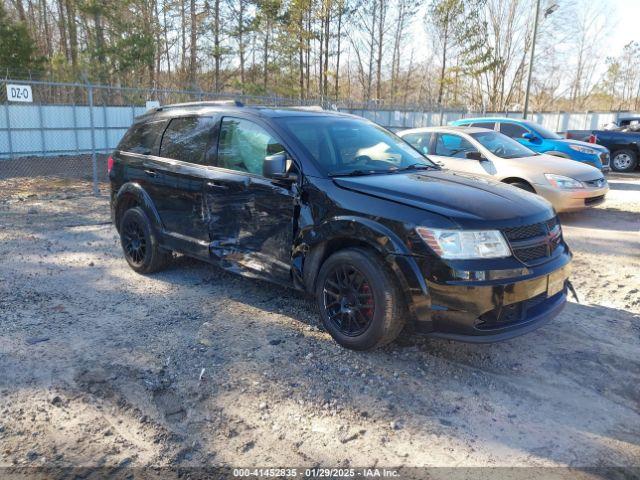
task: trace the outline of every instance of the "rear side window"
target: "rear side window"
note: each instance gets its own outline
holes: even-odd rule
[[[479,128],[483,128],[487,129],[494,130],[495,126],[495,122],[476,122],[470,125],[470,126]]]
[[[160,151],[160,156],[191,163],[200,164],[205,164],[207,146],[211,137],[211,132],[213,124],[211,117],[185,117],[172,119],[164,133],[162,140]]]
[[[146,122],[132,126],[122,139],[118,147],[118,150],[142,154],[155,154],[154,147],[158,138],[161,134],[165,125],[165,121],[156,121],[154,122]]]
[[[432,133],[428,132],[424,132],[422,133],[414,133],[408,134],[402,137],[406,141],[419,151],[424,154],[429,154],[429,147],[432,135]]]
[[[528,133],[528,130],[521,126],[513,123],[500,123],[500,132],[512,138],[521,138],[523,134]]]

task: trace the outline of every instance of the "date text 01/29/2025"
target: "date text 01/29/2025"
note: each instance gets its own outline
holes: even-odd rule
[[[303,478],[355,478],[359,477],[364,478],[394,478],[399,477],[399,473],[397,469],[377,468],[363,468],[359,469],[349,468],[308,468],[304,469],[288,468],[256,468],[252,469],[246,468],[235,468],[233,471],[233,477],[275,478],[273,477],[290,478],[300,477]]]

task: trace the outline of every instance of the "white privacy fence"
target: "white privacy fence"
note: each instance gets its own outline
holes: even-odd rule
[[[428,111],[417,107],[387,108],[343,102],[336,104],[316,99],[303,100],[282,97],[217,94],[208,92],[161,89],[142,89],[86,84],[31,81],[17,81],[0,79],[0,178],[56,175],[92,180],[95,193],[99,181],[106,179],[105,154],[114,149],[135,118],[147,110],[149,103],[164,104],[192,101],[227,99],[231,97],[249,105],[254,104],[273,106],[320,105],[361,116],[393,130],[425,126],[443,125],[460,118],[490,116],[522,117],[519,112],[494,112],[478,113],[463,111],[439,110]],[[544,112],[531,114],[529,119],[555,131],[596,129],[629,112]]]
[[[2,104],[0,108],[0,159],[34,156],[50,156],[104,152],[114,149],[135,118],[146,111],[146,105],[113,106],[9,104]],[[361,116],[393,130],[426,126],[442,125],[462,118],[496,116],[521,118],[521,113],[516,112],[480,113],[453,111],[440,112],[432,111],[370,110],[366,109],[339,108],[339,110]],[[529,119],[554,131],[597,129],[606,124],[615,121],[621,114],[617,112],[548,112],[530,114]]]
[[[445,125],[450,122],[464,118],[479,117],[499,117],[522,118],[522,112],[479,112],[455,111],[381,110],[345,108],[339,109],[361,116],[393,130],[409,128]],[[530,113],[527,119],[544,126],[552,131],[561,132],[568,130],[584,130],[597,129],[616,120],[620,116],[627,116],[630,112],[543,112],[541,113]]]
[[[145,112],[146,106],[127,106],[41,105],[0,105],[0,158],[14,158],[26,156],[53,156],[69,154],[86,154],[94,151],[103,152],[113,149],[136,117]]]

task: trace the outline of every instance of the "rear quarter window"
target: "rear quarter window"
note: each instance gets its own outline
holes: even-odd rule
[[[135,124],[129,129],[121,141],[118,146],[118,150],[142,154],[153,154],[158,153],[153,149],[157,148],[157,141],[162,133],[166,122],[164,121],[154,121]]]

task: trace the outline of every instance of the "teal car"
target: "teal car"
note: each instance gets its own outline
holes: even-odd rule
[[[470,126],[498,131],[512,138],[535,152],[571,159],[588,164],[604,172],[609,171],[610,154],[608,149],[602,146],[576,140],[566,139],[538,124],[526,120],[510,118],[466,118],[449,123],[456,126]]]

